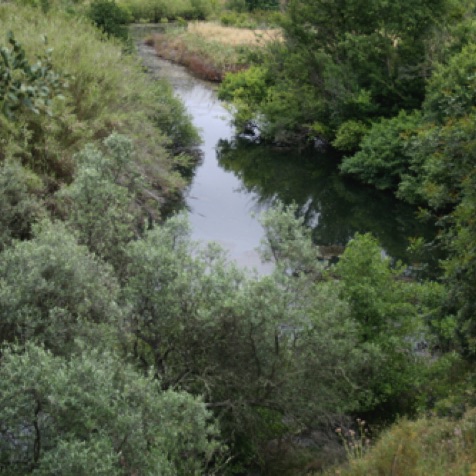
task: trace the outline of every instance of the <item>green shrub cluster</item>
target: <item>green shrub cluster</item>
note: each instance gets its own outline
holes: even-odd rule
[[[254,29],[263,28],[261,29],[278,27],[281,25],[283,14],[277,11],[257,10],[250,12],[244,12],[231,9],[232,10],[226,10],[221,13],[219,17],[221,25],[241,28],[247,28]]]
[[[98,28],[102,30],[106,35],[116,37],[126,41],[128,37],[127,23],[130,19],[127,11],[117,5],[114,0],[95,0],[89,5],[88,16]]]

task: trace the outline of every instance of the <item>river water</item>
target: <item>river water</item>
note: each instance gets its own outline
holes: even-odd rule
[[[256,267],[261,273],[270,270],[260,263],[256,249],[264,232],[256,216],[277,200],[297,204],[299,213],[312,230],[315,243],[320,245],[326,258],[338,255],[356,232],[371,232],[379,239],[384,251],[394,258],[410,261],[407,251],[410,237],[432,237],[434,229],[417,221],[414,209],[394,199],[393,195],[381,193],[338,175],[336,158],[322,151],[313,151],[305,154],[295,151],[257,145],[245,140],[235,138],[230,115],[221,102],[217,99],[216,86],[193,77],[182,67],[158,58],[153,49],[138,41],[138,51],[146,67],[153,76],[168,80],[184,104],[202,138],[203,161],[196,169],[185,199],[192,228],[192,238],[206,242],[215,241],[228,250],[230,257],[243,266]],[[138,39],[141,34],[136,31],[135,35]]]

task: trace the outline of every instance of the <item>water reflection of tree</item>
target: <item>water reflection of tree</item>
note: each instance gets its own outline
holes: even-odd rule
[[[233,172],[242,182],[245,189],[259,197],[256,204],[257,208],[267,208],[278,199],[287,204],[294,201],[298,206],[298,212],[312,229],[315,242],[321,245],[345,245],[356,232],[370,232],[379,239],[383,247],[390,255],[405,260],[409,237],[423,236],[427,237],[432,236],[433,230],[417,220],[414,209],[398,201],[392,196],[358,184],[339,175],[337,170],[335,157],[316,152],[306,155],[287,150],[261,146],[240,140],[232,141],[220,140],[217,147],[218,164],[226,170]]]

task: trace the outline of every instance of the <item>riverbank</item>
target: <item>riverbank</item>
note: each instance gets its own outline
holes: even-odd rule
[[[268,43],[274,41],[280,41],[281,34],[278,29],[263,30],[228,27],[209,22],[194,22],[183,28],[166,29],[163,33],[155,33],[147,37],[145,41],[150,46],[154,47],[159,57],[175,62],[184,66],[197,77],[210,81],[217,82],[222,81],[225,75],[230,72],[236,72],[247,68],[249,55],[255,50],[263,47]]]

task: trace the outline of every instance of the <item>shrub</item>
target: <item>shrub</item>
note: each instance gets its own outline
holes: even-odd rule
[[[129,20],[129,16],[126,11],[116,4],[115,0],[94,0],[90,5],[88,15],[95,25],[107,35],[116,37],[126,41],[128,37],[128,31],[126,25]]]
[[[32,238],[32,225],[46,215],[46,211],[43,206],[41,197],[44,193],[43,184],[40,178],[15,162],[6,162],[0,168],[0,251],[5,247],[10,245],[13,240],[22,240]]]
[[[63,77],[53,70],[51,59],[51,51],[47,50],[35,64],[30,64],[26,57],[26,53],[21,44],[15,40],[13,33],[9,31],[7,38],[12,48],[2,47],[0,59],[0,104],[3,112],[9,119],[14,118],[16,110],[23,108],[34,113],[38,114],[41,110],[51,114],[50,107],[53,97],[58,97],[67,84]]]
[[[86,248],[78,245],[74,237],[60,224],[52,225],[43,221],[40,228],[36,228],[36,237],[30,241],[18,242],[3,251],[0,255],[0,333],[3,341],[24,343],[28,341],[43,344],[57,353],[66,354],[70,352],[75,338],[82,336],[86,339],[97,343],[104,338],[103,326],[117,322],[121,314],[120,309],[117,304],[118,286],[110,268],[89,253]]]

